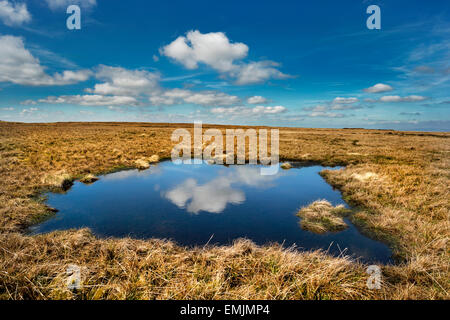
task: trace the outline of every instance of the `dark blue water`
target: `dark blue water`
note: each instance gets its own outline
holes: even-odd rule
[[[77,181],[66,194],[48,194],[48,205],[59,210],[55,217],[33,228],[32,233],[42,233],[58,230],[87,227],[100,237],[111,237],[158,238],[172,239],[181,245],[186,245],[227,244],[238,238],[248,238],[258,244],[274,242],[282,243],[286,246],[296,245],[301,249],[324,249],[337,256],[342,252],[358,257],[367,262],[388,262],[392,253],[387,246],[364,236],[348,221],[349,228],[342,232],[319,235],[301,229],[299,225],[300,218],[295,215],[298,209],[316,200],[325,199],[334,205],[345,204],[339,192],[326,183],[318,173],[325,168],[320,166],[294,168],[290,170],[280,170],[278,174],[273,176],[261,176],[259,166],[246,165],[242,166],[196,165],[175,165],[170,162],[164,162],[145,171],[129,170],[102,176],[99,181],[91,185],[85,185]]]

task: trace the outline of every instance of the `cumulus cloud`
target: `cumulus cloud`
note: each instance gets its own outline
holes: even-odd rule
[[[305,116],[309,117],[313,117],[332,118],[341,118],[345,117],[345,115],[340,113],[325,112],[321,111],[316,111],[318,112],[312,112],[309,114]]]
[[[53,83],[74,83],[83,80],[93,74],[101,83],[95,84],[93,88],[88,88],[84,91],[90,94],[80,95],[68,95],[57,97],[50,97],[36,101],[28,100],[21,103],[25,104],[47,103],[60,104],[73,104],[87,106],[128,106],[143,105],[145,100],[149,101],[152,105],[165,106],[184,103],[205,106],[228,106],[240,103],[240,97],[217,91],[193,91],[185,89],[165,89],[160,86],[160,74],[143,70],[131,70],[119,67],[115,67],[100,65],[94,69],[96,72],[84,71],[75,72],[71,71],[65,71],[60,74],[55,74],[49,81],[47,78],[46,84]],[[36,79],[33,84],[41,83],[44,79]],[[27,78],[19,83],[29,82],[31,80]],[[4,76],[0,75],[0,82]],[[2,65],[0,61],[0,71]]]
[[[358,99],[354,97],[346,98],[340,97],[336,97],[333,101],[332,103],[335,104],[351,104],[355,103],[359,101]]]
[[[371,87],[365,89],[362,91],[369,93],[380,93],[390,91],[391,91],[394,89],[389,85],[381,83],[378,83]]]
[[[160,49],[160,54],[168,57],[181,64],[189,69],[197,69],[200,63],[207,65],[225,76],[231,77],[235,79],[237,84],[242,85],[260,83],[272,78],[277,79],[284,79],[290,77],[278,70],[279,64],[275,62],[269,61],[252,62],[247,64],[240,61],[248,56],[249,47],[243,43],[232,43],[223,32],[214,32],[203,34],[196,30],[188,32],[185,36],[181,36],[169,44]]]
[[[242,43],[231,43],[225,34],[221,32],[214,32],[203,34],[198,31],[189,31],[185,37],[181,36],[171,43],[161,49],[161,54],[171,58],[180,63],[189,69],[194,69],[198,68],[198,63],[203,63],[220,72],[229,72],[235,68],[234,61],[242,59],[246,57],[248,53],[248,46]]]
[[[222,107],[216,108],[211,109],[211,112],[215,114],[239,115],[254,115],[275,114],[285,113],[288,109],[283,106],[257,106],[253,108],[249,108],[238,106],[234,107],[230,107],[226,108]]]
[[[22,38],[6,35],[0,37],[0,82],[10,82],[15,84],[35,86],[53,86],[73,84],[79,82],[86,81],[92,73],[88,70],[70,71],[65,71],[51,75],[47,74],[44,67],[40,64],[39,60],[32,55],[25,47]]]
[[[310,107],[302,108],[306,111],[310,111],[312,112],[306,116],[311,117],[316,117],[337,118],[341,118],[345,114],[329,112],[331,111],[342,110],[354,110],[363,108],[359,105],[355,105],[360,99],[352,97],[348,98],[337,97],[331,101],[328,101],[318,105]]]
[[[253,107],[252,112],[255,113],[272,114],[276,114],[285,112],[287,109],[283,106],[268,106],[266,107],[262,106],[258,106],[254,108]]]
[[[392,95],[394,96],[384,96],[380,98],[380,101],[383,102],[418,102],[423,101],[427,99],[427,97],[416,95],[412,95],[403,97],[396,95]]]
[[[318,106],[308,107],[303,108],[303,110],[307,111],[320,112],[325,111],[329,109],[329,107],[325,105],[316,105]]]
[[[118,67],[113,67],[102,65],[100,65],[97,69],[95,76],[98,79],[105,82],[98,84],[96,84],[93,89],[87,89],[86,92],[102,95],[126,95],[137,96],[143,94],[151,95],[158,92],[161,90],[159,86],[160,76],[158,73],[154,73],[143,70],[130,70]]]
[[[2,0],[4,1],[0,1],[0,19],[5,25],[10,26],[19,26],[23,24],[31,21],[31,16],[29,12],[25,3],[20,3],[10,2],[6,0]]]
[[[330,110],[352,110],[361,109],[361,106],[349,104],[334,104],[330,106]]]
[[[170,89],[172,90],[167,90],[159,95],[154,95],[149,98],[150,102],[154,105],[172,105],[182,103],[187,103],[200,105],[205,106],[227,106],[235,104],[240,102],[240,99],[236,96],[227,94],[222,92],[212,91],[205,91],[195,92],[190,90],[180,89]]]
[[[86,106],[115,106],[134,105],[138,105],[139,103],[136,98],[127,96],[114,96],[92,95],[74,95],[70,96],[65,96],[53,97],[53,96],[43,99],[38,100],[39,103],[60,104],[72,104]]]
[[[263,104],[267,102],[267,99],[261,96],[255,96],[248,98],[247,101],[249,104]]]
[[[239,98],[237,96],[233,96],[220,92],[204,92],[194,93],[192,92],[189,96],[184,98],[184,102],[202,105],[231,105],[239,102]]]
[[[236,78],[236,83],[240,85],[244,85],[261,83],[267,80],[272,79],[286,79],[292,76],[283,73],[275,68],[279,66],[278,63],[271,61],[261,61],[259,62],[252,62],[241,66],[237,68],[230,73],[232,76]]]
[[[96,0],[46,0],[47,3],[50,9],[55,10],[63,8],[66,8],[71,5],[78,5],[81,7],[86,8],[90,8],[96,6]]]

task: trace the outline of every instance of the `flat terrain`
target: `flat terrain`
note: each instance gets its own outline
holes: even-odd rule
[[[55,188],[55,176],[76,179],[136,166],[136,160],[156,155],[169,159],[173,143],[170,139],[173,130],[180,127],[192,130],[192,126],[180,124],[96,123],[25,124],[0,122],[0,298],[5,299],[450,299],[449,251],[448,244],[450,233],[450,133],[432,133],[345,129],[340,130],[280,128],[280,158],[331,165],[346,165],[345,169],[321,173],[329,183],[341,190],[346,200],[355,207],[351,220],[371,237],[384,241],[393,249],[397,263],[392,266],[382,266],[383,282],[381,290],[369,290],[366,285],[368,277],[367,266],[344,257],[334,258],[321,251],[301,253],[274,245],[259,247],[247,240],[238,240],[233,246],[186,249],[164,240],[98,239],[87,230],[75,230],[36,236],[26,236],[26,228],[52,214],[39,195],[44,191]],[[80,265],[83,287],[74,293],[66,288],[67,269],[70,264]]]

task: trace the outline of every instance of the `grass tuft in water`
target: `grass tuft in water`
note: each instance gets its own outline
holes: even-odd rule
[[[301,208],[297,215],[302,218],[300,224],[303,229],[316,233],[321,234],[328,232],[336,232],[345,230],[348,226],[342,218],[351,211],[347,209],[342,205],[332,206],[327,200],[320,200],[314,202],[308,206]]]

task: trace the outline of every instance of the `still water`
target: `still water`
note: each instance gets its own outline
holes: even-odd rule
[[[180,245],[230,244],[234,239],[247,238],[258,244],[274,242],[282,243],[287,247],[295,244],[300,250],[321,248],[335,255],[345,252],[367,262],[389,262],[391,252],[387,246],[363,235],[346,219],[349,228],[341,232],[318,235],[301,229],[296,214],[299,208],[319,199],[325,199],[334,205],[345,204],[340,193],[324,181],[319,172],[325,168],[321,166],[300,167],[289,170],[280,170],[277,175],[267,176],[260,175],[260,167],[255,165],[230,166],[210,165],[176,165],[170,162],[163,162],[145,171],[130,170],[104,175],[93,185],[85,185],[77,181],[70,190],[63,194],[47,193],[48,205],[59,210],[56,216],[32,228],[34,234],[67,229],[88,227],[99,237],[163,238],[175,240]]]

